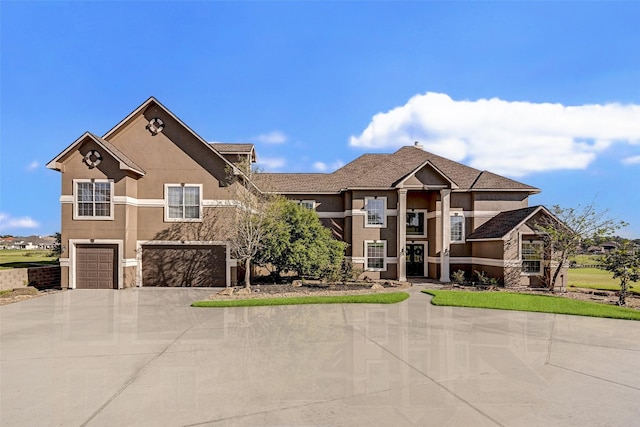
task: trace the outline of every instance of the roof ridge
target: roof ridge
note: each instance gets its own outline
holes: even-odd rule
[[[482,171],[480,171],[480,172],[476,177],[470,186],[469,189],[473,189],[476,184],[480,178],[486,171],[484,170]]]

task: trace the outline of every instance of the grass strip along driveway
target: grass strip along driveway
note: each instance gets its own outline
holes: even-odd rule
[[[634,309],[589,302],[573,300],[568,298],[539,295],[524,294],[504,292],[479,292],[436,290],[425,290],[421,292],[434,296],[431,303],[438,306],[451,306],[498,309],[575,315],[633,320],[640,320],[640,311]]]
[[[388,304],[397,303],[406,300],[410,294],[403,292],[392,292],[390,293],[351,295],[323,296],[309,296],[278,298],[262,298],[235,300],[207,300],[194,302],[191,307],[237,307],[260,306],[287,305],[312,304],[333,304],[356,303],[381,304]]]

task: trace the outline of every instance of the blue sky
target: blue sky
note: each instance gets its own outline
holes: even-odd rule
[[[47,234],[60,230],[60,174],[45,168],[45,164],[87,130],[102,135],[152,94],[209,142],[255,142],[261,166],[272,171],[330,171],[366,152],[389,152],[419,139],[428,150],[475,167],[500,173],[542,189],[529,203],[573,207],[593,202],[631,224],[620,234],[640,238],[640,2],[578,1],[554,2],[150,2],[1,2],[0,234]]]

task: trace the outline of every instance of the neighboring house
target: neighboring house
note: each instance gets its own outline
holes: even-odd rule
[[[39,249],[38,245],[35,244],[31,242],[23,241],[19,243],[16,246],[17,249],[28,250],[34,250]]]
[[[62,172],[62,284],[71,288],[119,288],[135,286],[226,286],[235,284],[239,273],[236,260],[230,257],[228,220],[239,205],[238,192],[243,190],[242,184],[226,179],[236,163],[257,159],[253,144],[209,144],[155,99],[150,98],[102,137],[86,132],[46,166]],[[528,197],[540,190],[493,173],[472,168],[424,151],[418,146],[404,147],[392,154],[365,154],[331,174],[260,173],[255,183],[262,191],[281,194],[316,211],[324,224],[349,245],[347,256],[371,278],[405,279],[412,276],[428,277],[448,282],[451,272],[460,268],[471,275],[475,269],[504,281],[507,286],[537,286],[545,273],[544,250],[535,230],[535,220],[552,214],[543,207],[528,207]]]
[[[2,237],[4,238],[0,238],[0,248],[3,249],[15,249],[16,239],[17,238],[11,237]]]
[[[5,249],[34,250],[47,250],[52,249],[55,245],[55,238],[48,236],[29,236],[27,237],[9,237],[0,239],[0,248]]]
[[[588,253],[594,255],[601,255],[605,253],[605,249],[601,246],[590,246],[588,249]]]
[[[613,251],[619,248],[620,244],[614,241],[611,241],[600,244],[604,253],[608,253]]]
[[[24,237],[21,243],[21,249],[27,249],[50,250],[55,246],[55,238],[50,236],[27,236],[29,237]]]

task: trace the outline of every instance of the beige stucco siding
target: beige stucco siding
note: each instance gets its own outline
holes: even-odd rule
[[[472,256],[478,258],[482,258],[498,260],[503,260],[504,241],[500,240],[491,240],[493,241],[488,241],[472,242]]]
[[[394,191],[372,190],[358,190],[352,192],[352,209],[364,209],[365,198],[370,197],[386,197],[387,201],[386,209],[397,209],[397,193]]]
[[[442,176],[442,174],[429,165],[427,165],[424,167],[415,174],[415,176],[420,183],[425,185],[444,186],[450,186],[449,182]]]
[[[408,211],[412,209],[429,210],[431,206],[434,206],[434,198],[437,193],[432,192],[418,191],[408,191],[407,196],[407,209]]]
[[[520,192],[473,192],[474,208],[477,211],[493,211],[495,212],[513,210],[523,208],[528,206],[528,193]]]
[[[165,215],[164,208],[158,207],[139,207],[138,210],[140,223],[138,229],[137,240],[144,241],[156,240],[169,241],[178,241],[182,240],[193,241],[223,241],[227,240],[231,229],[229,228],[234,216],[235,207],[203,207],[203,217],[201,221],[187,222],[165,222],[164,215]]]
[[[470,211],[474,209],[472,197],[469,193],[463,193],[453,192],[451,195],[451,199],[450,203],[451,205],[451,209],[460,209],[464,211]]]
[[[224,185],[227,180],[226,162],[213,153],[211,149],[181,127],[178,123],[161,113],[156,114],[166,123],[163,131],[154,136],[146,129],[149,119],[141,116],[132,121],[130,125],[113,137],[110,141],[130,158],[144,169],[146,173],[139,183],[138,191],[139,197],[150,199],[162,199],[164,195],[164,183],[182,183],[205,184],[202,197],[212,199],[229,199],[229,191]],[[155,114],[146,114],[150,116]]]

